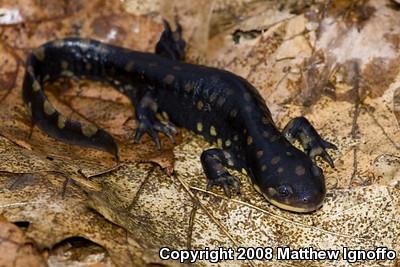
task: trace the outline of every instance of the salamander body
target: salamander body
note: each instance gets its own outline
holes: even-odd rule
[[[326,193],[323,172],[313,161],[316,156],[320,156],[333,166],[333,162],[324,149],[336,147],[321,138],[308,121],[302,117],[293,119],[282,132],[278,130],[264,101],[255,88],[244,79],[230,72],[214,68],[186,63],[182,61],[185,43],[181,38],[181,27],[174,33],[166,22],[165,29],[156,48],[156,54],[134,51],[88,39],[68,38],[47,43],[37,48],[28,56],[23,87],[23,99],[31,114],[33,123],[51,136],[65,142],[104,150],[118,156],[117,144],[109,133],[92,125],[85,125],[67,118],[56,110],[44,94],[43,85],[62,77],[83,77],[108,83],[127,96],[135,107],[138,126],[134,140],[138,142],[144,133],[148,133],[160,148],[158,132],[162,132],[172,139],[176,131],[174,125],[188,129],[203,137],[218,147],[204,151],[201,156],[201,161],[208,180],[208,186],[220,185],[229,197],[232,186],[239,194],[239,180],[228,172],[226,168],[238,169],[247,174],[255,189],[262,194],[272,203],[281,208],[297,212],[307,212],[315,210],[321,206]],[[290,143],[297,138],[303,146],[306,153],[298,149]]]

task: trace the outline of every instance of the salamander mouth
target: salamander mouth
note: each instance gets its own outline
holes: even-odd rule
[[[322,206],[323,202],[323,200],[316,204],[314,203],[301,203],[301,205],[295,205],[297,204],[292,205],[285,203],[283,203],[271,198],[265,194],[263,194],[266,199],[272,204],[284,210],[285,210],[298,213],[308,213],[313,212],[317,210]]]

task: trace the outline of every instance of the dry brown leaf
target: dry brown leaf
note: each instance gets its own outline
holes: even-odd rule
[[[44,258],[40,253],[35,246],[24,234],[17,226],[13,224],[8,222],[3,216],[0,216],[0,249],[1,253],[0,258],[0,266],[27,267],[38,267],[47,266],[46,262]]]
[[[132,235],[125,230],[107,221],[100,215],[87,207],[87,197],[84,191],[78,186],[61,175],[42,172],[21,175],[13,174],[0,174],[1,194],[0,193],[1,213],[8,219],[15,222],[29,222],[25,234],[34,241],[42,249],[50,249],[50,254],[54,256],[51,249],[68,239],[79,237],[83,238],[101,246],[102,261],[109,257],[116,266],[128,266],[132,264],[144,264],[141,259],[143,255],[147,255],[145,251],[139,248],[137,243],[132,239]]]

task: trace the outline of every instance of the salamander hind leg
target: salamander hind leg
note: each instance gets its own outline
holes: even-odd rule
[[[295,139],[299,141],[307,154],[311,159],[315,160],[316,157],[319,156],[329,164],[333,169],[334,164],[332,159],[327,152],[326,149],[337,149],[336,145],[333,144],[323,139],[318,133],[308,120],[304,117],[296,117],[289,122],[284,128],[283,133],[287,140],[293,143]]]
[[[233,176],[226,170],[225,166],[229,165],[228,159],[225,156],[223,150],[214,148],[207,150],[203,151],[201,157],[201,161],[203,168],[208,180],[207,187],[208,191],[213,185],[217,185],[222,187],[226,196],[231,197],[230,186],[235,190],[236,194],[240,194],[240,181],[237,177]]]
[[[184,51],[186,43],[182,38],[182,29],[181,25],[177,22],[177,26],[176,31],[172,31],[169,23],[164,19],[164,30],[157,44],[155,49],[155,53],[159,55],[173,60],[177,60],[182,61],[184,58]]]
[[[150,92],[147,92],[139,102],[136,108],[136,115],[138,122],[138,127],[137,127],[134,139],[135,143],[138,143],[145,132],[152,138],[156,145],[157,149],[161,149],[161,145],[159,137],[158,132],[164,133],[171,141],[171,142],[175,143],[174,135],[177,133],[176,128],[169,122],[161,122],[159,118],[157,118],[156,114],[158,110],[158,106],[156,102]]]

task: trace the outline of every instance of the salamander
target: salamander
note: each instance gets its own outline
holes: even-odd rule
[[[160,149],[159,133],[163,133],[173,141],[177,126],[185,128],[203,137],[217,146],[202,152],[200,159],[207,179],[207,189],[215,185],[221,187],[226,195],[230,197],[232,192],[240,194],[240,180],[229,173],[228,169],[236,169],[246,174],[254,188],[271,203],[283,209],[295,212],[312,212],[322,205],[326,192],[323,170],[315,164],[317,155],[334,167],[333,162],[326,149],[337,149],[335,145],[322,139],[307,119],[303,117],[293,118],[282,131],[278,129],[264,100],[255,88],[245,79],[226,70],[183,62],[185,42],[182,38],[182,28],[178,23],[175,32],[165,20],[164,29],[154,53],[139,52],[89,39],[73,37],[51,41],[33,50],[27,58],[25,75],[23,85],[23,99],[33,123],[50,136],[66,143],[90,147],[106,151],[118,157],[117,144],[109,133],[94,126],[69,119],[55,109],[46,96],[43,89],[44,84],[62,77],[82,77],[107,83],[128,97],[135,108],[135,114],[138,124],[134,138],[137,143],[146,132],[153,139],[158,149]],[[292,144],[297,139],[303,147],[304,152]]]

